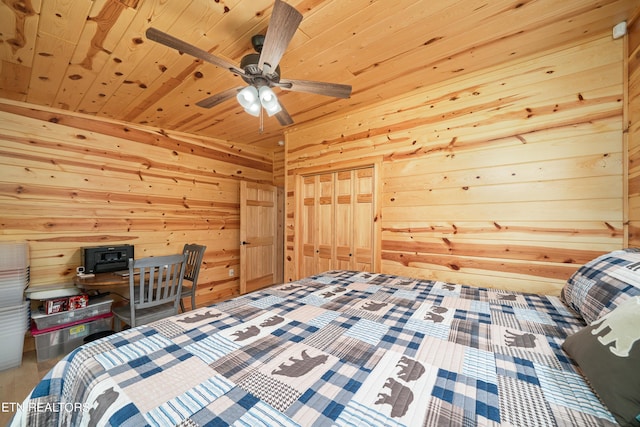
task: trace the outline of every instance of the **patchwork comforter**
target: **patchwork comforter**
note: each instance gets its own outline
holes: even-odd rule
[[[600,402],[561,347],[565,337],[583,327],[585,323],[556,297],[512,292],[378,274],[347,271],[332,271],[250,294],[130,330],[84,345],[59,362],[25,400],[13,421],[15,425],[148,425],[329,426],[464,426],[487,425],[532,426],[591,426],[616,425],[613,416]]]

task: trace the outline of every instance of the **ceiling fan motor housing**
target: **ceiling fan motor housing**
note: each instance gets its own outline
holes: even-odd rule
[[[280,79],[280,67],[278,66],[273,73],[263,75],[262,71],[258,66],[260,55],[259,53],[252,53],[243,57],[240,63],[240,67],[245,71],[245,75],[241,76],[246,83],[253,85],[257,87],[264,86],[273,86],[273,83],[278,83]]]

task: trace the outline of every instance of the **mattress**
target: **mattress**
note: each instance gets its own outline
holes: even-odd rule
[[[122,425],[355,426],[602,426],[617,425],[611,413],[603,405],[562,348],[563,339],[585,326],[584,320],[555,297],[354,271],[333,271],[279,285],[113,335],[82,346],[59,362],[25,400],[13,421],[15,425]]]

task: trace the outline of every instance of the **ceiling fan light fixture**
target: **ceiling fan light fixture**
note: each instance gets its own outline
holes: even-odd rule
[[[257,117],[259,117],[260,111],[261,108],[259,103],[255,102],[248,107],[243,109],[246,110],[244,111],[251,115]]]
[[[260,101],[269,116],[279,113],[282,109],[273,90],[267,86],[262,86],[259,90],[259,95]]]
[[[239,103],[244,109],[248,114],[258,117],[260,113],[261,108],[259,99],[258,90],[253,86],[248,86],[238,92],[237,96],[236,96]]]
[[[237,99],[239,103],[244,109],[248,109],[255,105],[259,106],[258,99],[258,93],[257,89],[253,86],[248,86],[243,89],[239,91],[237,95]]]

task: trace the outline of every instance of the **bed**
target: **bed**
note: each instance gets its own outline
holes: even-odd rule
[[[119,333],[88,343],[66,356],[42,380],[19,407],[11,425],[224,426],[476,426],[590,426],[637,425],[640,411],[638,392],[638,346],[611,336],[617,324],[638,322],[631,305],[640,299],[635,269],[640,265],[640,252],[629,249],[606,254],[577,270],[558,297],[514,292],[396,276],[352,271],[332,271],[279,285]],[[605,354],[613,347],[636,358],[618,375],[605,373],[605,381],[630,382],[629,410],[615,407],[621,396],[608,397],[595,388],[600,387],[591,372],[586,372],[580,360],[591,360],[600,337]],[[635,318],[613,316],[623,308]],[[624,268],[624,274],[612,273]]]

